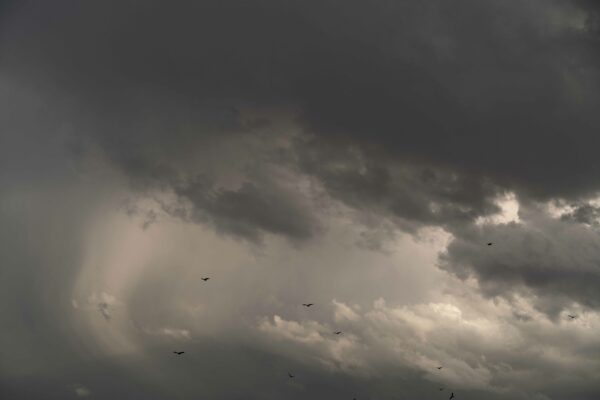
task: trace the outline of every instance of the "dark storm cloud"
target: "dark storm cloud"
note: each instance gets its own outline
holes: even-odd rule
[[[452,272],[461,278],[476,277],[483,292],[490,296],[502,296],[510,299],[516,294],[530,291],[537,297],[536,306],[553,317],[572,306],[574,301],[586,307],[600,308],[600,297],[597,289],[600,284],[600,233],[596,227],[586,225],[567,219],[556,219],[538,210],[521,211],[522,222],[496,225],[486,225],[465,230],[453,240],[442,257],[442,268]],[[486,242],[494,242],[493,246],[487,246]]]
[[[282,166],[319,184],[333,198],[355,210],[389,220],[411,233],[423,226],[441,226],[455,236],[440,266],[461,278],[475,277],[487,296],[535,295],[537,307],[554,317],[573,302],[598,309],[598,241],[594,221],[598,210],[583,201],[600,190],[599,135],[600,73],[598,7],[594,2],[465,0],[461,1],[232,1],[89,1],[74,3],[60,0],[11,2],[0,4],[0,175],[3,230],[0,234],[3,312],[13,327],[0,333],[7,352],[0,362],[1,386],[13,398],[25,392],[30,398],[75,395],[72,385],[84,385],[94,398],[191,396],[208,388],[213,398],[328,398],[349,388],[358,390],[358,397],[388,398],[397,393],[426,398],[432,385],[409,372],[407,387],[399,387],[395,372],[379,371],[383,381],[369,382],[330,375],[314,363],[306,365],[234,347],[215,350],[190,344],[203,358],[183,358],[177,366],[157,356],[166,369],[164,386],[142,376],[137,383],[130,373],[118,378],[111,365],[89,366],[76,339],[65,339],[63,310],[69,306],[86,233],[82,223],[101,199],[96,177],[86,184],[63,150],[66,144],[72,158],[84,162],[98,150],[111,166],[123,172],[142,194],[164,190],[177,198],[162,204],[169,214],[213,226],[217,231],[258,242],[266,234],[283,235],[295,241],[308,239],[319,231],[318,212],[302,199],[305,193],[271,170]],[[476,218],[498,212],[494,199],[510,190],[524,203],[563,198],[578,205],[573,213],[557,220],[541,215],[523,215],[521,224],[475,226]],[[537,372],[544,359],[503,358],[506,349],[497,349],[490,368],[507,369],[500,387],[510,387],[520,363]],[[569,377],[553,381],[552,390],[564,397],[597,398],[594,380],[582,377],[583,385]],[[437,335],[460,363],[478,365],[487,346],[478,345],[463,361],[453,341],[462,331],[440,330]],[[274,381],[273,376],[291,367],[307,378],[305,389]],[[399,326],[383,323],[385,335],[368,324],[375,337],[394,338]],[[105,306],[92,310],[108,328],[119,329],[115,317],[102,321]],[[82,191],[72,194],[58,184],[66,176]],[[520,324],[535,323],[535,317],[515,312]],[[523,333],[526,348],[541,330]],[[462,392],[460,398],[482,398],[482,393]],[[121,360],[128,372],[142,366]],[[199,369],[213,381],[197,380]],[[282,109],[293,115],[281,124]],[[381,315],[391,321],[398,310]],[[216,368],[205,360],[224,360]],[[527,394],[511,394],[511,398],[532,398]],[[262,116],[249,122],[252,112]]]
[[[392,162],[368,156],[365,152],[355,146],[335,146],[309,141],[296,146],[298,163],[303,171],[318,177],[331,196],[356,209],[378,214],[394,219],[403,230],[412,231],[424,225],[441,226],[451,230],[455,227],[474,222],[477,217],[501,211],[493,201],[502,189],[480,176],[460,174],[454,171],[436,168],[426,164],[404,162],[400,159]]]
[[[68,105],[44,104],[57,121],[72,124],[71,130],[102,147],[110,159],[138,182],[172,187],[180,183],[192,189],[198,170],[183,169],[179,159],[189,159],[208,137],[244,134],[238,107],[291,108],[298,111],[300,125],[315,138],[299,164],[301,171],[316,176],[335,197],[354,207],[380,210],[408,221],[405,225],[429,224],[450,227],[498,210],[490,200],[504,190],[514,190],[523,198],[575,197],[599,190],[600,164],[596,155],[600,117],[596,110],[599,103],[598,8],[589,2],[464,1],[459,3],[405,1],[344,2],[322,1],[317,3],[265,1],[93,2],[77,3],[32,1],[8,6],[0,35],[2,75],[27,83],[50,97],[57,92],[70,98]],[[249,180],[239,191],[223,191],[211,201],[197,194],[192,201],[222,229],[253,238],[258,230],[306,238],[315,230],[296,219],[302,215],[281,196],[266,198],[272,190]],[[276,218],[261,211],[266,204],[278,204],[283,212]],[[347,147],[356,146],[364,162],[348,156]],[[238,205],[249,200],[248,214],[240,218]],[[346,167],[329,165],[336,159]]]
[[[137,148],[136,136],[146,137],[145,127],[134,126],[138,119],[156,114],[173,116],[171,121],[157,129],[158,142],[172,141],[172,146],[186,146],[186,138],[215,133],[204,126],[235,125],[235,119],[223,120],[215,110],[230,106],[293,107],[301,113],[303,125],[322,140],[356,144],[372,149],[367,156],[416,161],[456,172],[478,182],[484,176],[503,186],[540,199],[555,196],[571,197],[598,190],[599,165],[594,154],[600,120],[596,110],[599,98],[597,9],[589,3],[464,1],[460,3],[375,1],[370,3],[325,1],[314,4],[303,2],[131,2],[52,3],[25,3],[13,11],[12,23],[3,29],[3,62],[5,71],[74,93],[98,119],[116,121],[115,129],[102,129],[95,139],[103,144],[119,143],[107,149],[133,161],[123,167],[140,173],[157,174],[155,168],[144,164],[144,148]],[[193,116],[201,125],[183,138],[172,129],[175,120]],[[131,111],[132,104],[139,108],[140,114]]]
[[[235,162],[241,153],[211,153],[214,143],[231,137],[238,141],[270,128],[276,110],[287,108],[297,113],[287,126],[301,125],[305,134],[283,153],[284,162],[315,178],[334,198],[356,209],[395,219],[399,226],[411,232],[422,225],[438,225],[456,233],[479,217],[499,211],[492,199],[510,189],[521,199],[545,200],[557,196],[575,201],[600,190],[600,163],[595,153],[599,143],[600,70],[598,8],[593,2],[446,1],[360,2],[351,1],[285,2],[267,0],[255,2],[236,1],[118,2],[24,2],[7,7],[0,33],[2,75],[14,82],[26,82],[40,97],[51,132],[66,125],[79,144],[79,152],[85,154],[86,146],[99,146],[114,165],[127,173],[137,187],[170,189],[193,205],[193,219],[211,223],[220,231],[254,240],[267,232],[296,239],[307,239],[317,230],[316,217],[296,200],[297,194],[268,179],[259,180],[247,173],[247,164]],[[238,175],[242,182],[235,188],[198,184],[196,177],[202,174],[217,182],[215,171],[234,163],[230,175]],[[265,109],[263,124],[248,126],[240,110]],[[273,161],[277,148],[248,150],[243,157]],[[580,207],[572,218],[588,218],[590,210]],[[285,136],[286,126],[279,126],[270,137]],[[22,118],[7,125],[24,127]]]
[[[593,205],[584,203],[585,204],[579,204],[574,206],[574,210],[561,216],[561,218],[565,220],[569,220],[581,223],[592,225],[598,225],[600,216],[600,208]]]
[[[252,183],[247,182],[237,189],[217,189],[202,177],[198,177],[185,186],[177,189],[179,195],[193,204],[193,214],[189,217],[196,220],[213,223],[217,230],[255,241],[259,241],[264,232],[283,235],[293,239],[305,239],[311,236],[316,225],[310,210],[299,202],[295,193],[287,191],[283,188],[268,184],[264,184],[259,187]]]

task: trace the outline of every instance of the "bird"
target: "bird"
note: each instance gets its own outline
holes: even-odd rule
[[[309,307],[310,307],[315,304],[311,303],[303,303],[302,305],[308,308]]]
[[[449,400],[453,399],[455,397],[453,392],[451,392],[451,394],[449,398]]]
[[[337,331],[333,333],[336,335],[339,335],[343,333],[341,331]]]
[[[289,372],[288,373],[289,378],[294,378],[295,376]]]
[[[492,246],[493,243],[492,242],[488,242],[487,244],[488,246]]]
[[[443,388],[439,388],[439,391],[443,391],[445,389]]]
[[[578,317],[575,315],[569,315],[567,316],[571,319],[574,319]]]
[[[209,280],[211,278],[209,277],[204,277],[200,279],[204,281],[205,281],[205,282]]]
[[[180,352],[176,351],[173,351],[174,354],[180,355],[186,353],[183,351],[178,351]]]
[[[438,369],[439,370],[440,370],[444,367],[440,366],[436,368]]]

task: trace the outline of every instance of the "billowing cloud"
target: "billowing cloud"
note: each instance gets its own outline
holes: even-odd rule
[[[313,321],[286,321],[275,315],[272,321],[263,321],[259,328],[275,340],[284,341],[297,348],[294,357],[301,359],[310,357],[334,370],[342,370],[352,375],[382,376],[384,370],[396,368],[417,371],[435,387],[453,388],[463,393],[478,390],[510,398],[518,398],[528,392],[527,398],[552,398],[552,393],[568,382],[574,380],[584,382],[594,376],[599,367],[595,355],[586,351],[599,345],[592,332],[599,321],[597,313],[590,313],[575,321],[564,320],[558,325],[519,298],[517,307],[531,316],[527,321],[514,318],[514,306],[507,302],[480,301],[479,306],[471,307],[463,300],[449,296],[444,303],[431,303],[396,307],[388,305],[383,299],[378,299],[355,320],[344,322],[344,336],[338,337],[330,333],[330,329]],[[565,354],[561,344],[566,335],[572,339],[573,347]],[[594,386],[578,388],[583,397]],[[550,382],[543,377],[555,376],[558,381]],[[348,306],[336,302],[337,309]],[[565,372],[574,367],[579,370]]]
[[[525,292],[535,296],[535,302],[539,307],[555,317],[563,310],[584,307],[598,308],[600,304],[596,288],[600,282],[600,234],[596,226],[585,225],[570,218],[555,218],[542,208],[535,207],[531,209],[525,209],[520,212],[521,223],[488,224],[466,230],[454,239],[443,256],[441,265],[445,269],[464,279],[471,277],[476,278],[482,291],[489,296],[502,296],[509,299],[517,293]],[[486,246],[487,242],[492,242],[494,246]]]
[[[121,169],[144,183],[196,178],[200,171],[184,161],[207,156],[206,147],[215,146],[210,137],[265,131],[286,110],[293,110],[286,129],[297,126],[312,136],[309,159],[302,158],[302,169],[317,176],[335,195],[355,206],[385,205],[402,217],[429,223],[469,220],[495,210],[488,200],[501,188],[537,198],[578,196],[598,190],[594,148],[598,118],[598,60],[592,49],[598,36],[596,7],[588,2],[534,2],[530,4],[467,1],[451,7],[439,0],[424,7],[418,2],[374,2],[368,6],[355,2],[322,2],[316,5],[269,2],[253,6],[240,1],[227,5],[211,1],[199,3],[180,2],[167,6],[159,2],[119,2],[119,18],[114,18],[112,2],[93,2],[74,8],[61,4],[30,4],[13,7],[2,38],[5,45],[4,74],[18,80],[52,82],[51,89],[81,102],[64,101],[54,113],[70,120],[72,129],[89,134],[87,143],[97,143]],[[303,237],[311,230],[262,219],[256,223],[279,232]],[[263,110],[260,118],[247,119],[250,110]],[[227,211],[217,208],[215,219],[220,220]],[[346,152],[353,147],[364,161]],[[135,14],[135,30],[129,23]],[[236,225],[234,232],[248,229]]]
[[[596,2],[466,0],[452,3],[441,0],[283,2],[279,1],[89,1],[78,3],[31,1],[0,4],[0,303],[8,328],[1,331],[0,387],[12,398],[197,398],[198,394],[215,399],[428,398],[453,388],[460,399],[598,399],[597,359],[598,297],[600,159],[596,155],[600,117],[599,7]],[[172,357],[182,346],[186,357]]]

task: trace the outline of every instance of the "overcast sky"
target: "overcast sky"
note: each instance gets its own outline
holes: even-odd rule
[[[339,0],[6,1],[0,2],[0,397],[8,399],[215,399],[346,399],[351,400],[448,399],[452,391],[457,400],[598,400],[600,394],[600,6],[596,1],[536,0]]]

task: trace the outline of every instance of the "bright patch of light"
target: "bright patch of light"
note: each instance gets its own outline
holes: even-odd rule
[[[498,213],[490,216],[480,217],[476,220],[476,225],[492,224],[496,225],[501,224],[506,224],[512,222],[519,222],[519,204],[514,193],[510,192],[496,199],[495,204],[502,210]]]
[[[563,201],[556,200],[558,201],[552,201],[547,204],[547,210],[548,214],[554,218],[560,218],[564,215],[574,213],[575,209],[573,206],[568,204]]]

